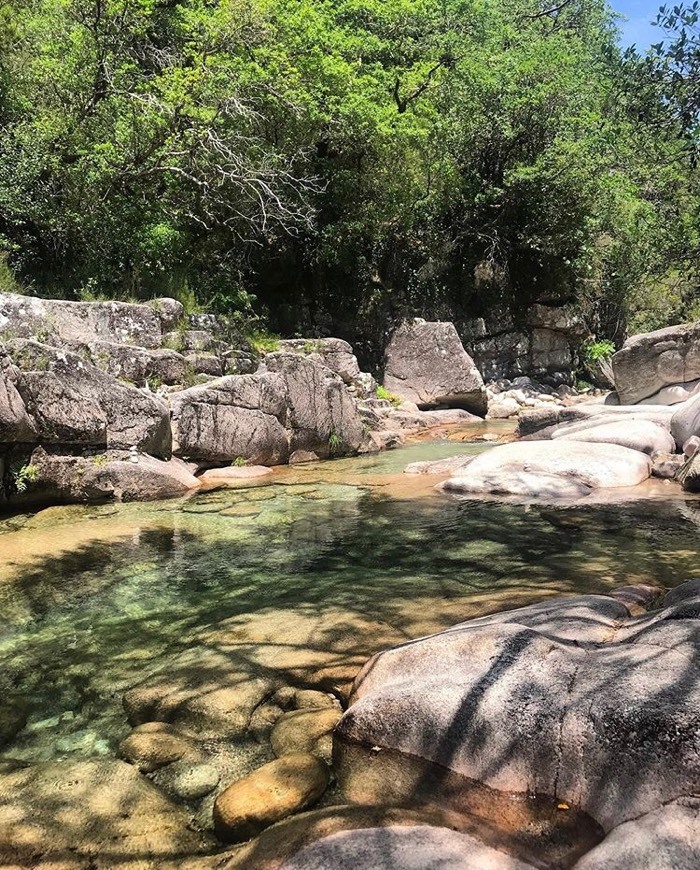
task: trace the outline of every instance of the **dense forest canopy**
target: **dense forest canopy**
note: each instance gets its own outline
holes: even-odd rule
[[[507,306],[518,316],[532,301],[575,302],[598,334],[620,341],[624,333],[699,314],[700,198],[696,152],[700,98],[700,41],[697,6],[662,9],[660,34],[670,36],[646,57],[618,48],[615,16],[602,0],[225,0],[0,0],[0,247],[6,264],[3,279],[44,295],[137,297],[172,295],[230,313],[258,311],[280,332],[334,332],[361,341],[405,313],[464,320]]]

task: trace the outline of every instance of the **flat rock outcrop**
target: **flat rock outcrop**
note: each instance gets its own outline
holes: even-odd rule
[[[463,409],[482,416],[486,415],[487,399],[483,380],[471,357],[466,353],[453,324],[448,322],[430,322],[417,320],[404,323],[391,336],[385,352],[384,387],[392,393],[415,404],[423,410],[442,405]]]
[[[2,293],[0,297],[0,338],[6,340],[13,338],[35,339],[43,343],[59,347],[73,342],[104,341],[136,345],[146,348],[161,347],[164,325],[168,328],[183,316],[184,310],[180,303],[172,299],[156,300],[153,305],[118,302],[73,302]]]
[[[616,389],[622,405],[634,404],[657,393],[664,387],[691,382],[700,378],[700,322],[673,326],[629,338],[618,352],[613,355],[612,360]]]
[[[686,858],[697,854],[698,792],[700,785],[700,635],[698,583],[693,581],[674,590],[659,609],[640,613],[641,607],[629,604],[634,587],[619,597],[588,595],[556,600],[469,621],[438,634],[398,646],[371,659],[356,680],[352,701],[336,730],[336,757],[340,782],[346,798],[372,803],[409,802],[417,793],[446,794],[448,774],[464,778],[463,808],[469,810],[470,800],[483,801],[483,786],[492,794],[545,795],[594,819],[608,837],[577,866],[588,868],[634,866],[691,867]],[[403,765],[410,772],[417,763],[421,770],[420,779],[396,775]],[[662,864],[647,863],[657,848]],[[424,777],[429,768],[436,772],[432,786]],[[638,601],[652,601],[646,588]]]

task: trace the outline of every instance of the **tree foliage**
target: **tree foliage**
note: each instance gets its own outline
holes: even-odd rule
[[[649,58],[620,54],[614,17],[604,1],[464,0],[0,0],[0,241],[17,275],[41,293],[131,295],[194,294],[201,302],[234,312],[254,303],[278,331],[330,330],[370,343],[389,321],[406,313],[467,319],[506,305],[517,315],[532,301],[574,301],[609,337],[620,338],[629,320],[639,319],[644,294],[679,297],[674,312],[692,308],[695,278],[675,264],[689,261],[699,226],[695,168],[684,156],[698,103],[697,8],[666,13],[665,27],[683,27],[672,49]],[[651,319],[670,316],[662,303]]]

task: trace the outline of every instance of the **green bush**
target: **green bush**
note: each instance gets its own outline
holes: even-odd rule
[[[402,404],[403,400],[402,398],[391,392],[381,385],[378,385],[376,389],[376,394],[377,398],[389,401],[394,407],[398,407]]]
[[[615,353],[615,347],[613,342],[604,338],[603,340],[592,341],[585,345],[583,351],[583,355],[586,362],[590,363],[594,363],[607,360]]]

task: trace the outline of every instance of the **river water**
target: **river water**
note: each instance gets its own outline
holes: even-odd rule
[[[203,662],[215,643],[256,673],[282,673],[287,682],[346,691],[352,676],[368,657],[381,648],[492,611],[518,606],[552,595],[606,591],[628,583],[649,582],[672,586],[692,576],[696,562],[700,503],[679,496],[587,505],[538,506],[490,500],[458,500],[434,491],[435,478],[401,474],[407,462],[481,450],[483,446],[434,441],[379,455],[280,469],[262,480],[169,502],[118,505],[57,507],[0,521],[0,704],[28,703],[29,724],[0,755],[30,762],[111,755],[129,728],[120,702],[124,692],[187,651],[202,649]]]

